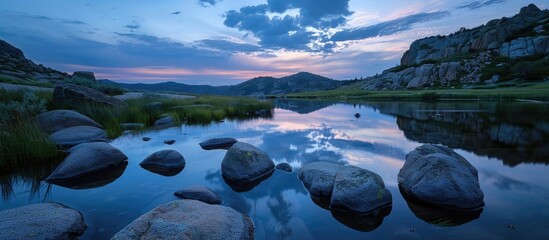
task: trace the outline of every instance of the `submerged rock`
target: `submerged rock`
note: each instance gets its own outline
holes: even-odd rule
[[[181,172],[184,168],[186,164],[184,157],[178,152],[174,150],[164,150],[153,153],[146,158],[140,163],[141,167],[155,173],[166,176],[172,176],[176,175]]]
[[[188,199],[197,200],[205,203],[214,204],[221,204],[222,200],[219,195],[215,193],[210,189],[206,187],[200,186],[196,186],[198,187],[193,187],[189,189],[181,190],[174,193],[174,195],[181,198]]]
[[[206,150],[221,149],[228,149],[233,146],[236,142],[238,142],[236,139],[232,138],[213,138],[215,139],[210,139],[206,141],[199,143],[202,149]]]
[[[49,139],[57,145],[63,148],[69,148],[83,143],[98,142],[105,142],[109,141],[106,131],[102,129],[96,127],[88,126],[75,126],[58,131],[50,135]]]
[[[98,128],[102,128],[102,126],[93,120],[86,116],[75,111],[69,110],[53,110],[37,115],[36,119],[39,127],[44,131],[50,133],[56,132],[70,127],[79,126],[90,126]]]
[[[392,205],[392,197],[390,192],[386,190],[383,181],[380,176],[370,171],[354,166],[343,166],[335,163],[327,162],[315,162],[304,165],[297,175],[311,195],[317,198],[329,199],[328,207],[333,210],[337,209],[356,213],[365,214],[380,208]]]
[[[99,142],[92,143],[88,143],[82,144],[75,148],[71,152],[45,180],[49,182],[58,182],[69,181],[108,169],[113,168],[127,161],[127,156],[118,149],[107,143]]]
[[[268,154],[253,146],[247,143],[237,142],[228,150],[222,162],[221,170],[223,175],[232,181],[243,182],[254,181],[272,173],[275,167],[274,163],[268,155]]]
[[[418,147],[407,155],[405,163],[398,175],[398,182],[402,190],[412,198],[428,204],[450,208],[465,209],[476,209],[484,205],[483,196],[478,180],[478,172],[465,158],[446,147],[428,144]]]
[[[78,211],[57,203],[39,203],[6,210],[0,212],[0,239],[20,240],[29,239],[57,239],[61,240],[70,239],[78,239],[83,233],[87,227],[84,221],[83,215]]]
[[[291,166],[287,163],[281,163],[277,165],[276,164],[276,169],[282,170],[288,172],[292,172],[293,170]]]
[[[113,240],[132,239],[240,239],[245,240],[254,238],[254,226],[252,221],[248,216],[238,212],[231,208],[218,205],[213,205],[193,200],[181,200],[168,203],[160,206],[143,215],[112,237]]]

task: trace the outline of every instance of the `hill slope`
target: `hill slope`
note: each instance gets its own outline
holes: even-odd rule
[[[145,84],[141,83],[133,84],[120,83],[108,80],[98,80],[102,83],[108,85],[117,86],[128,90],[137,91],[148,91],[155,92],[159,91],[164,92],[174,92],[196,94],[216,94],[220,95],[224,94],[229,87],[227,86],[216,87],[208,85],[191,85],[173,82],[165,82],[153,84]]]

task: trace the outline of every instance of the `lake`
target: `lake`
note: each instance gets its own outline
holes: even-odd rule
[[[82,212],[88,227],[82,239],[108,239],[138,217],[157,206],[177,199],[173,192],[197,185],[207,186],[222,197],[224,204],[250,216],[255,221],[255,239],[546,239],[549,234],[549,128],[549,104],[530,102],[483,102],[463,101],[441,102],[398,102],[382,101],[347,103],[323,101],[276,100],[276,108],[271,116],[243,121],[229,120],[204,126],[183,126],[124,135],[110,143],[129,156],[128,165],[92,185],[63,187],[39,182],[41,177],[29,178],[29,174],[1,178],[2,196],[0,210],[46,201],[59,202]],[[408,202],[399,191],[397,175],[405,160],[406,154],[424,143],[440,144],[451,148],[464,157],[478,170],[481,189],[484,193],[485,206],[480,213],[449,213]],[[314,161],[328,161],[358,166],[374,172],[381,176],[392,195],[393,205],[379,216],[350,217],[334,214],[314,202],[297,177],[297,171],[302,164]],[[249,191],[237,192],[222,179],[220,168],[226,150],[203,151],[197,143],[216,137],[232,137],[251,144],[267,152],[276,163],[287,162],[295,169],[292,173],[276,170],[273,175]],[[175,176],[166,176],[147,171],[138,165],[150,153],[166,149],[178,150],[186,158],[186,167]],[[165,145],[163,140],[177,140],[174,145]],[[149,142],[142,141],[141,137],[151,137]]]

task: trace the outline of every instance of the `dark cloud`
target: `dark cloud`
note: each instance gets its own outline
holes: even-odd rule
[[[176,11],[176,12],[169,13],[172,15],[178,15],[182,13],[180,11]]]
[[[473,1],[466,4],[461,5],[456,8],[461,9],[468,9],[472,10],[488,6],[496,4],[499,4],[507,2],[507,0],[486,0],[484,1]]]
[[[336,33],[331,37],[331,41],[339,41],[358,40],[380,36],[385,36],[394,34],[411,29],[414,24],[419,23],[440,19],[448,16],[449,12],[444,11],[442,12],[422,13],[411,15],[393,20],[376,24],[370,26],[353,29],[344,30]]]
[[[268,0],[266,4],[242,7],[240,10],[231,10],[226,13],[224,23],[226,26],[251,33],[255,36],[260,39],[260,46],[271,49],[280,49],[314,51],[330,51],[335,45],[332,43],[327,45],[322,41],[329,30],[342,25],[348,20],[345,18],[353,13],[349,9],[349,0],[341,0],[337,1],[329,0]],[[283,13],[294,9],[299,9],[299,15],[293,16]],[[282,13],[282,16],[269,17],[269,13]],[[311,31],[306,28],[316,28],[317,31]]]
[[[219,50],[227,52],[243,52],[247,53],[260,51],[261,49],[260,47],[256,45],[248,44],[237,43],[225,40],[206,39],[197,42],[200,46],[208,48],[213,49]]]
[[[223,0],[198,0],[198,4],[203,7],[215,6],[218,3],[222,1]]]
[[[127,25],[124,27],[131,29],[139,29],[140,27],[140,25],[136,24],[129,24],[131,25]]]

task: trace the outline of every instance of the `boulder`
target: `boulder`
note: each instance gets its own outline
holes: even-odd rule
[[[53,98],[53,103],[60,105],[70,103],[90,103],[101,104],[116,107],[123,107],[128,105],[123,101],[118,99],[107,95],[94,89],[82,86],[75,85],[71,84],[57,84],[54,89]]]
[[[95,82],[96,82],[96,79],[93,72],[83,71],[76,71],[78,72],[74,72],[72,76],[74,78],[80,78],[88,80]]]
[[[206,187],[198,186],[192,188],[178,191],[174,193],[174,195],[181,198],[188,199],[197,200],[205,203],[214,204],[221,204],[222,200],[219,195],[218,195],[208,188]]]
[[[405,163],[398,175],[398,180],[400,188],[413,199],[427,204],[449,208],[462,209],[477,209],[484,205],[483,196],[478,180],[478,172],[465,158],[446,147],[428,144],[418,147],[407,155]]]
[[[164,117],[160,119],[155,121],[154,125],[157,126],[163,126],[170,125],[175,123],[174,120],[175,119],[171,116],[168,116]]]
[[[177,141],[175,140],[166,140],[164,141],[163,142],[163,143],[168,145],[172,145]]]
[[[152,172],[160,174],[166,176],[174,176],[182,171],[186,164],[184,157],[178,152],[174,150],[163,150],[154,153],[150,155],[141,162],[140,166]]]
[[[111,168],[113,168],[127,162],[128,157],[118,149],[107,143],[99,142],[95,142],[93,143],[85,143],[74,149],[71,152],[46,179],[47,182],[56,182],[69,181]]]
[[[325,199],[330,210],[341,210],[361,214],[367,214],[379,209],[392,205],[392,198],[391,194],[385,187],[383,181],[380,176],[370,171],[354,166],[345,166],[334,163],[321,161],[307,164],[302,167],[298,174],[299,179],[301,180],[313,199]]]
[[[253,146],[247,143],[237,142],[226,153],[221,165],[222,174],[230,180],[243,182],[254,181],[272,173],[275,167],[274,163],[268,155],[268,154]]]
[[[84,221],[83,215],[78,211],[57,203],[39,203],[6,210],[0,212],[0,239],[20,240],[29,239],[58,239],[62,240],[69,239],[78,239],[83,233],[87,227]]]
[[[179,200],[162,205],[141,216],[122,230],[112,237],[113,240],[133,239],[240,239],[245,240],[254,238],[254,226],[252,221],[248,216],[238,212],[231,208],[218,205],[213,205],[193,200]]]
[[[77,126],[73,127],[70,127],[56,132],[50,135],[49,138],[50,140],[62,148],[69,148],[83,143],[98,142],[105,142],[109,141],[106,131],[102,129],[96,127],[88,126]]]
[[[361,117],[361,114],[359,113],[355,113],[354,117],[355,115],[355,119],[356,117],[357,119]]]
[[[146,142],[150,141],[152,139],[149,137],[143,137],[142,140]]]
[[[287,163],[281,163],[277,165],[276,164],[276,169],[282,170],[288,172],[292,172],[293,170],[291,166]]]
[[[76,126],[90,126],[98,128],[102,128],[102,126],[93,120],[86,116],[75,111],[69,110],[54,110],[46,112],[40,114],[36,117],[38,125],[43,131],[50,133],[56,132],[63,129]]]
[[[232,138],[213,138],[215,139],[210,139],[206,141],[199,143],[202,149],[206,150],[221,149],[228,149],[233,146],[236,142],[238,142],[236,139]]]

